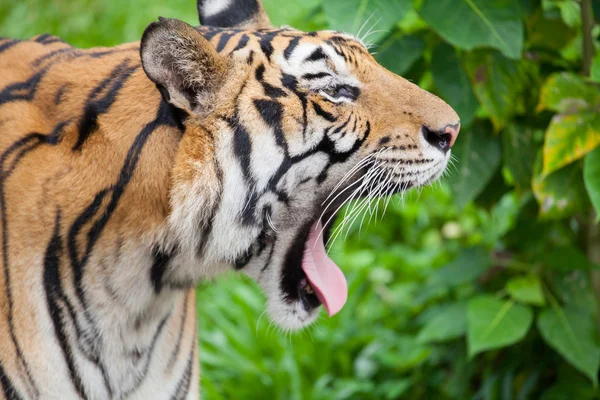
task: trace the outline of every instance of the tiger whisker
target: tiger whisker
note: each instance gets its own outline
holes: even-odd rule
[[[279,232],[279,231],[275,226],[272,220],[271,215],[270,213],[266,213],[266,218],[267,222],[271,228],[274,232]]]
[[[362,41],[360,38],[361,33],[364,28],[375,14],[375,12],[374,12],[364,21],[359,30],[355,36],[357,38],[362,42]]]
[[[243,214],[246,210],[251,202],[252,199],[257,188],[253,187],[249,197],[248,196],[248,200],[246,203],[244,207],[241,211],[240,214]]]
[[[350,211],[344,215],[344,217],[341,222],[336,228],[327,244],[330,250],[333,245],[336,239],[351,219],[354,214],[358,215],[363,206],[361,205],[370,199],[367,197],[359,202],[358,211],[357,206],[353,201]],[[371,177],[376,174],[378,175],[381,170],[378,165],[376,168],[369,170],[365,177],[365,182],[360,187],[355,190],[351,196],[347,201],[353,200],[356,196],[361,194],[365,192],[365,189],[368,189],[374,182],[374,178]]]
[[[329,196],[322,202],[322,206],[330,197],[335,194],[336,190],[347,180],[351,177],[362,167],[369,164],[371,162],[375,162],[375,160],[369,160],[373,157],[373,153],[363,159],[347,173],[344,176],[334,188],[331,192]]]

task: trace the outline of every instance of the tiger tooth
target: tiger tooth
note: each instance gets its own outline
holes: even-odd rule
[[[315,293],[314,292],[312,287],[309,282],[305,288],[306,293],[311,294]]]

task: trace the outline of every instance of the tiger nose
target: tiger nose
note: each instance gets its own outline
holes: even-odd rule
[[[422,132],[424,137],[428,143],[445,153],[454,145],[460,129],[460,123],[453,125],[448,125],[441,130],[432,130],[425,126],[422,127]]]

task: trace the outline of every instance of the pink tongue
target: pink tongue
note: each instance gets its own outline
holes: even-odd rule
[[[317,297],[324,306],[330,317],[334,315],[340,311],[347,300],[348,292],[347,282],[340,268],[330,259],[326,253],[323,239],[323,235],[320,235],[322,228],[320,220],[311,229],[305,248],[302,264],[302,268],[306,275]]]

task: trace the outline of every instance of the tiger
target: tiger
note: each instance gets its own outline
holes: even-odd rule
[[[379,65],[359,38],[337,31],[302,32],[289,27],[275,28],[258,0],[198,0],[200,26],[194,27],[176,19],[160,18],[145,29],[140,42],[105,48],[78,49],[47,33],[28,40],[0,39],[0,228],[2,263],[0,284],[0,399],[198,399],[200,382],[195,286],[227,271],[238,271],[254,279],[266,294],[266,310],[275,323],[286,330],[299,329],[314,322],[322,306],[331,317],[341,310],[349,293],[342,270],[327,256],[325,244],[331,237],[334,220],[344,203],[388,196],[432,183],[444,173],[461,124],[457,113],[441,99]]]

